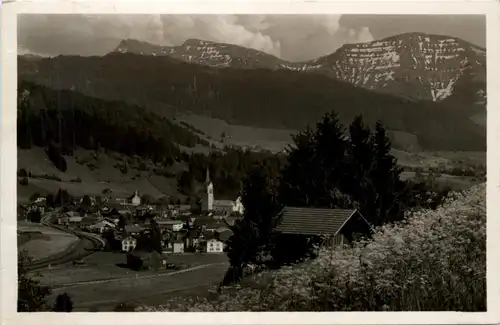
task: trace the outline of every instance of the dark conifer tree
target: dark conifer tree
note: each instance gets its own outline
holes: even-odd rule
[[[224,285],[238,281],[241,277],[243,273],[243,268],[250,263],[262,263],[261,256],[265,256],[270,254],[272,242],[272,235],[277,219],[277,215],[281,207],[278,201],[277,188],[278,188],[277,179],[269,174],[272,167],[265,163],[260,163],[253,167],[243,184],[242,193],[242,202],[245,207],[244,217],[232,227],[233,234],[228,241],[228,250],[227,254],[230,261],[230,267],[222,283]]]
[[[313,189],[315,185],[313,176],[316,166],[314,146],[313,132],[309,127],[304,131],[293,136],[294,146],[291,146],[287,149],[288,153],[286,166],[283,168],[280,183],[280,201],[287,205],[302,206],[310,206],[315,204],[315,197],[312,195],[316,192]]]
[[[404,187],[404,183],[400,179],[400,175],[402,170],[397,164],[396,158],[390,154],[391,142],[387,136],[386,131],[382,123],[378,121],[375,128],[375,132],[372,137],[372,142],[374,146],[374,162],[372,166],[371,175],[372,182],[377,194],[374,210],[375,214],[372,219],[375,225],[379,225],[384,223],[402,218],[403,210],[402,211],[403,199],[402,195]]]
[[[315,168],[313,171],[315,202],[314,207],[323,207],[327,208],[344,207],[347,203],[344,196],[340,192],[343,180],[346,176],[345,163],[345,154],[347,143],[344,134],[344,129],[335,112],[331,112],[326,114],[317,124],[314,136]]]
[[[151,220],[150,222],[151,230],[151,242],[152,250],[158,252],[158,253],[162,253],[162,242],[161,244],[162,236],[161,229],[155,220]]]
[[[373,203],[376,197],[375,189],[372,183],[370,172],[372,168],[374,157],[374,150],[372,142],[370,129],[364,124],[362,114],[355,117],[349,127],[349,143],[347,149],[346,165],[348,172],[348,176],[344,181],[343,189],[350,195],[363,215],[369,217],[373,212]]]

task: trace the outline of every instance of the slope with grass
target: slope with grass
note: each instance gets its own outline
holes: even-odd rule
[[[334,249],[322,249],[318,258],[308,262],[274,271],[263,271],[244,280],[241,285],[223,289],[221,293],[212,292],[207,298],[172,298],[163,305],[155,307],[139,307],[140,311],[430,311],[486,311],[486,184],[480,184],[465,191],[452,193],[442,206],[432,211],[423,210],[410,215],[402,223],[386,225],[376,230],[371,240],[357,242],[354,246]]]
[[[33,193],[46,194],[51,193],[55,195],[60,188],[66,189],[71,195],[79,197],[85,195],[117,197],[129,197],[136,189],[140,193],[149,195],[155,198],[167,195],[177,196],[177,181],[175,174],[171,177],[154,174],[163,168],[156,168],[152,162],[146,165],[147,160],[137,159],[140,163],[144,163],[143,170],[138,167],[131,158],[115,152],[102,152],[97,155],[94,151],[79,149],[75,150],[73,156],[65,156],[69,168],[64,172],[59,171],[48,158],[43,148],[34,147],[30,149],[18,149],[18,169],[24,169],[32,174],[27,186],[18,184],[18,200],[27,201]],[[119,170],[124,160],[130,161],[128,172],[124,174]]]

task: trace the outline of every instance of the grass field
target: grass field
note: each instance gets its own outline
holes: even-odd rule
[[[26,249],[28,253],[35,261],[61,252],[67,249],[71,245],[76,243],[79,239],[73,235],[37,224],[31,224],[22,222],[18,222],[18,249],[21,250]],[[35,236],[27,234],[28,233],[35,233]]]
[[[137,274],[141,276],[146,276],[161,273],[168,273],[176,270],[154,271],[145,270],[137,272],[127,268],[118,266],[118,264],[122,264],[126,262],[126,254],[122,252],[97,252],[83,259],[84,264],[80,265],[67,264],[43,270],[41,282],[46,285],[53,286],[62,286],[85,282],[92,281],[133,277]],[[225,254],[185,254],[181,255],[169,255],[167,261],[183,269],[194,267],[206,264],[227,262],[227,258]]]
[[[54,299],[56,295],[67,291],[75,304],[75,310],[88,311],[91,307],[96,307],[100,310],[110,310],[119,303],[146,299],[160,303],[162,298],[173,292],[207,286],[221,281],[224,274],[227,269],[227,258],[225,254],[189,254],[169,256],[168,262],[181,266],[182,270],[162,271],[141,271],[137,272],[117,266],[116,264],[125,262],[126,257],[124,253],[98,252],[84,259],[84,265],[64,265],[42,271],[41,283],[53,287],[53,293],[49,300]],[[194,267],[202,267],[198,269],[189,270]],[[206,287],[200,290],[206,291]]]
[[[50,240],[50,236],[48,236],[39,231],[22,231],[18,233],[18,245],[21,246],[32,240]]]
[[[199,288],[200,292],[205,292],[208,286],[220,283],[228,266],[223,264],[181,273],[172,273],[154,277],[146,277],[135,279],[126,279],[104,283],[97,283],[93,285],[88,285],[55,289],[50,299],[54,299],[56,295],[65,292],[69,294],[74,304],[74,311],[90,311],[94,310],[105,311],[110,311],[115,306],[120,303],[138,302],[147,300],[151,303],[156,304],[161,304],[167,296],[176,295],[179,291],[190,290],[194,288]]]
[[[292,143],[291,135],[297,133],[297,130],[287,129],[276,129],[260,128],[238,125],[231,125],[222,120],[205,117],[197,115],[190,115],[184,114],[176,117],[178,121],[183,121],[193,126],[201,131],[205,134],[205,138],[220,143],[221,134],[225,132],[224,144],[231,145],[254,147],[258,147],[275,152],[282,151],[288,144]]]

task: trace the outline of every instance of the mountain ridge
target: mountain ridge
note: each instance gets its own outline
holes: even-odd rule
[[[260,51],[243,47],[238,45],[194,39],[189,39],[180,45],[175,47],[161,46],[129,39],[121,42],[112,52],[123,53],[133,53],[141,55],[170,56],[176,59],[217,68],[242,68],[246,69],[263,68],[274,70],[281,69],[288,69],[293,71],[321,73],[339,80],[345,81],[360,87],[413,99],[437,101],[444,100],[453,94],[455,85],[462,78],[467,79],[469,74],[475,76],[477,82],[472,84],[476,88],[477,103],[481,105],[486,101],[485,82],[486,49],[480,47],[459,38],[442,35],[411,32],[391,36],[370,42],[345,44],[334,52],[309,61],[299,62],[289,62]]]

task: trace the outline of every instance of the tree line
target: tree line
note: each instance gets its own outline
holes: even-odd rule
[[[286,161],[282,167],[278,169],[267,161],[261,161],[254,165],[243,182],[242,199],[245,209],[244,218],[235,224],[232,237],[228,241],[228,254],[230,265],[222,284],[228,284],[238,281],[243,275],[245,267],[251,264],[269,267],[279,267],[285,264],[294,263],[308,257],[314,257],[314,247],[321,240],[317,237],[300,235],[286,236],[276,233],[275,229],[279,222],[279,213],[285,206],[323,208],[345,208],[358,209],[373,227],[404,219],[406,210],[419,207],[435,208],[448,192],[435,193],[429,190],[428,184],[400,180],[401,170],[395,158],[390,154],[391,144],[384,125],[378,121],[373,131],[364,123],[362,114],[353,119],[346,132],[336,113],[326,113],[314,129],[309,127],[293,137],[294,144],[289,147]],[[369,234],[360,230],[358,236],[369,236]]]

